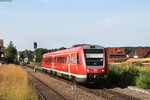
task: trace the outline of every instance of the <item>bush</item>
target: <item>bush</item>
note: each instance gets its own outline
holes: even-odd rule
[[[109,71],[108,76],[109,74],[109,79],[110,83],[120,83],[120,82],[122,79],[121,74],[123,71],[124,70],[120,67],[116,66],[111,66],[110,68],[109,66]]]
[[[136,79],[139,75],[139,71],[136,67],[132,66],[130,67],[129,68],[129,69],[125,71],[121,74],[122,76],[122,83],[128,85],[132,85],[132,86],[136,85]]]
[[[140,74],[140,75],[137,79],[136,85],[139,87],[146,89],[150,89],[150,71],[142,71]]]
[[[132,65],[136,66],[141,67],[145,65],[141,62],[136,62],[136,63]]]
[[[128,69],[126,67],[118,66],[110,65],[109,68],[109,76],[108,81],[109,79],[110,84],[119,84],[128,85],[137,86],[141,88],[148,89],[150,89],[150,71],[141,71],[135,66],[129,66]]]
[[[40,62],[36,62],[36,66],[41,67],[42,65],[42,63]],[[35,62],[30,62],[30,64],[28,65],[35,66]]]
[[[128,68],[130,69],[125,69],[122,67],[116,66],[113,66],[109,67],[109,82],[111,83],[129,85],[135,85],[136,83],[136,79],[139,75],[139,70],[135,67],[131,66],[131,67]]]

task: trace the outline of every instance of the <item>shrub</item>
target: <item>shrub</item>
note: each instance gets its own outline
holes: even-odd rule
[[[109,79],[110,83],[120,83],[121,79],[121,74],[123,71],[124,70],[120,67],[116,66],[111,66],[110,68],[109,66],[109,71],[108,76],[109,74]]]
[[[39,67],[43,66],[42,65],[42,63],[40,62],[36,62],[36,66]],[[30,62],[30,64],[28,65],[35,66],[35,62]]]
[[[150,89],[150,71],[142,71],[140,74],[140,75],[137,79],[136,85],[139,87],[147,89]]]
[[[141,67],[145,65],[141,62],[136,62],[136,63],[132,65],[136,66]]]
[[[139,75],[139,71],[136,67],[132,66],[131,66],[127,69],[124,67],[114,66],[110,66],[109,69],[109,82],[112,83],[117,83],[127,85],[135,85],[136,83],[136,79]]]
[[[123,72],[122,75],[122,83],[128,85],[132,85],[133,87],[136,83],[136,79],[139,75],[139,71],[136,67],[132,66],[130,67],[129,68],[129,69]]]

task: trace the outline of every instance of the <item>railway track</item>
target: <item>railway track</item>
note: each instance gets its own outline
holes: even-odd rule
[[[76,84],[68,80],[57,77],[50,75],[48,76],[53,77],[54,77],[62,81],[68,82],[66,83],[73,85],[77,85],[75,86],[81,89],[89,92],[97,96],[99,96],[105,99],[106,100],[141,100],[139,99],[125,94],[122,94],[122,93],[111,90],[108,88],[107,87],[107,86],[96,84],[92,85],[94,84]]]
[[[47,84],[43,82],[35,76],[29,72],[28,72],[30,76],[30,79],[31,83],[34,87],[37,92],[38,92],[39,96],[39,100],[67,100],[67,98],[60,94],[48,85]]]
[[[107,88],[105,88],[102,86],[101,85],[97,85],[97,84],[92,86],[84,84],[85,85],[81,85],[78,87],[82,88],[82,89],[87,91],[98,96],[100,96],[108,100],[140,100],[140,99],[127,95],[114,91]]]
[[[111,90],[106,86],[96,84],[92,85],[94,84],[76,84],[76,86],[74,87],[79,88],[88,92],[97,96],[104,98],[104,100],[141,100],[139,99],[128,95],[122,94],[122,93]],[[39,70],[38,72],[48,75],[50,77],[55,77],[57,79],[67,83],[73,86],[75,85],[74,83],[68,80],[61,78],[48,74],[44,73],[44,72]],[[68,100],[65,98],[61,99],[64,100]],[[56,91],[55,91],[56,93],[58,92]],[[48,100],[47,98],[46,100]]]

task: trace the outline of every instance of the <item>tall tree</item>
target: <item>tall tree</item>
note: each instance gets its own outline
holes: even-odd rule
[[[7,63],[16,63],[17,54],[17,50],[13,43],[12,42],[11,40],[7,48],[6,49],[5,54],[7,61]]]
[[[43,48],[40,48],[36,49],[35,53],[36,51],[36,58],[37,62],[41,62],[43,54],[48,52],[48,50]]]

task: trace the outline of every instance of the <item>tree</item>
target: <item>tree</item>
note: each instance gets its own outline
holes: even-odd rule
[[[7,62],[8,63],[16,63],[17,54],[17,50],[15,46],[13,44],[11,40],[7,48],[6,49],[5,54]]]
[[[58,48],[58,50],[62,50],[67,49],[65,47],[62,47]]]
[[[130,54],[133,50],[128,48],[125,48],[125,54]]]
[[[49,51],[47,49],[39,48],[37,49],[36,50],[36,58],[37,62],[41,62],[43,54],[47,53]]]
[[[37,62],[41,62],[42,60],[43,53],[44,54],[50,52],[59,51],[57,50],[62,50],[67,49],[65,47],[62,47],[53,49],[48,50],[43,48],[40,48],[36,49],[35,53],[36,51],[36,60]]]

